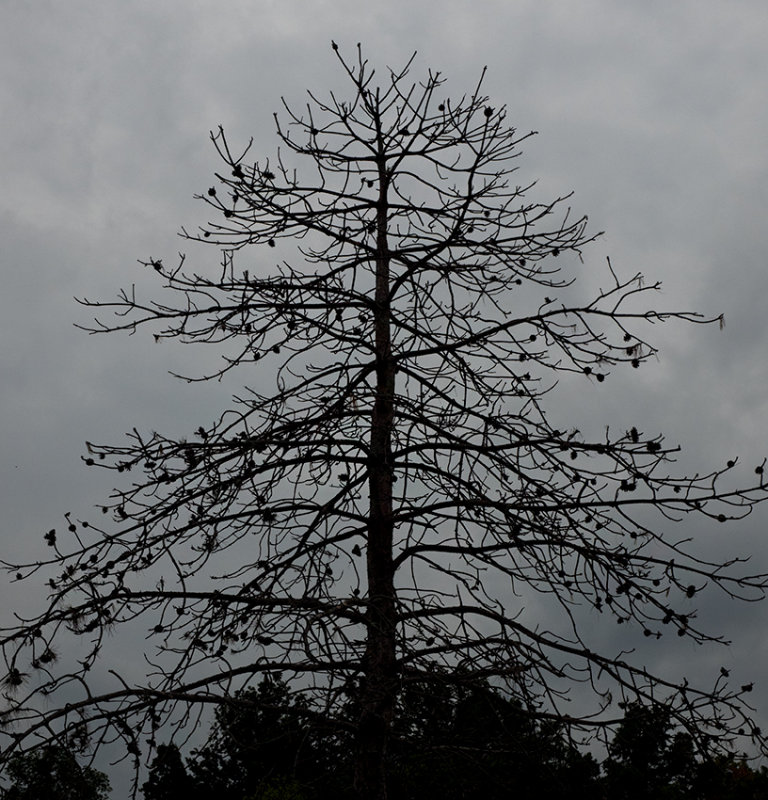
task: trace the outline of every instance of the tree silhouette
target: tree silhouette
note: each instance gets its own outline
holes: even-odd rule
[[[733,754],[713,758],[697,759],[690,735],[682,731],[673,729],[669,712],[663,705],[647,706],[632,702],[625,709],[624,717],[608,747],[608,756],[602,765],[603,772],[602,787],[603,796],[612,800],[647,800],[658,798],[673,800],[753,800],[766,796],[768,790],[768,772],[764,766],[752,770],[743,757],[737,757]]]
[[[107,800],[110,786],[107,776],[94,768],[80,766],[71,750],[61,745],[44,746],[35,752],[12,756],[7,765],[7,775],[13,782],[8,788],[0,790],[0,796],[5,800],[39,800],[45,798],[52,800]]]
[[[598,788],[598,764],[591,756],[579,753],[552,722],[537,726],[518,704],[486,687],[458,687],[447,685],[440,691],[423,692],[412,686],[398,697],[387,761],[390,797],[394,800],[459,800],[463,798],[559,798],[568,793],[580,796],[593,796]],[[161,744],[144,788],[144,800],[195,800],[213,795],[222,800],[270,796],[312,800],[342,800],[352,797],[349,778],[354,770],[354,749],[349,746],[357,708],[353,700],[340,711],[350,724],[350,730],[336,734],[319,720],[308,720],[296,713],[304,704],[303,698],[292,696],[280,678],[269,677],[257,688],[238,694],[236,705],[219,707],[210,743],[192,754],[185,769],[178,749]]]
[[[158,258],[140,262],[163,283],[157,300],[142,300],[132,288],[112,302],[82,301],[116,318],[96,320],[94,332],[153,330],[155,338],[212,345],[222,353],[221,367],[187,380],[215,380],[243,372],[251,383],[208,427],[190,423],[186,439],[133,429],[123,445],[90,445],[85,464],[131,474],[103,507],[105,522],[67,517],[67,534],[47,533],[51,558],[9,569],[21,579],[53,568],[47,608],[3,633],[9,753],[68,730],[97,744],[120,736],[132,756],[165,725],[197,721],[200,709],[230,702],[236,693],[279,671],[313,698],[304,713],[338,717],[339,697],[355,694],[356,791],[369,800],[386,797],[386,756],[397,699],[410,685],[469,686],[490,680],[509,691],[534,719],[565,722],[588,733],[616,726],[611,698],[667,703],[674,723],[684,726],[698,746],[725,742],[740,730],[762,742],[739,689],[720,676],[710,688],[651,673],[624,654],[595,651],[580,621],[589,608],[652,639],[671,633],[701,643],[720,640],[699,625],[688,601],[706,586],[746,600],[763,596],[766,578],[743,573],[739,561],[713,562],[665,530],[688,513],[712,525],[742,517],[767,496],[762,464],[746,488],[732,488],[735,460],[694,476],[670,473],[675,447],[635,426],[590,435],[549,417],[545,403],[555,390],[589,392],[597,403],[615,367],[641,368],[657,351],[643,336],[646,326],[667,321],[714,322],[694,313],[649,311],[649,295],[660,287],[606,268],[607,285],[585,301],[574,288],[583,247],[595,238],[562,197],[546,203],[529,199],[534,186],[515,184],[515,163],[525,140],[480,90],[450,101],[438,72],[411,84],[408,65],[377,82],[366,60],[346,61],[333,46],[350,87],[349,100],[312,95],[301,113],[287,104],[276,129],[281,148],[272,160],[252,161],[218,130],[211,137],[225,167],[202,198],[217,220],[187,237],[222,249],[221,269],[190,271],[184,258],[171,268]],[[119,625],[139,627],[148,638],[146,681],[113,670],[114,687],[104,689],[107,635]],[[594,690],[595,706],[579,715],[564,701],[574,681]],[[78,661],[65,661],[70,633],[80,640]],[[281,258],[270,273],[265,260]]]
[[[644,706],[636,703],[629,706],[609,748],[609,757],[604,766],[609,796],[637,800],[666,796],[693,797],[698,768],[691,737],[682,732],[672,734],[669,713],[663,706]]]
[[[438,691],[423,692],[412,685],[398,697],[387,763],[391,800],[508,800],[545,800],[565,797],[600,797],[606,800],[727,800],[757,800],[766,796],[768,781],[766,768],[753,769],[740,757],[697,758],[689,735],[673,728],[665,706],[627,705],[600,769],[593,755],[580,752],[568,739],[564,728],[548,721],[537,725],[519,704],[486,686],[460,687],[445,685]],[[351,797],[348,777],[354,769],[354,751],[349,746],[350,730],[339,735],[317,720],[308,720],[295,713],[305,702],[301,696],[292,696],[284,682],[271,675],[258,686],[238,695],[234,704],[218,708],[210,742],[187,758],[185,767],[178,748],[161,744],[143,789],[145,800],[200,800],[214,795],[221,800],[270,797],[297,800],[344,800]],[[343,708],[342,715],[353,724],[356,713],[354,701]]]

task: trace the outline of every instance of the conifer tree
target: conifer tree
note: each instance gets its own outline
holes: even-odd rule
[[[562,387],[602,395],[624,370],[634,377],[656,353],[646,331],[663,322],[717,323],[696,313],[651,310],[658,284],[605,267],[604,287],[586,301],[568,288],[585,268],[581,252],[595,237],[564,196],[542,203],[534,186],[516,183],[516,163],[528,134],[509,127],[506,109],[483,96],[482,87],[450,100],[436,71],[413,83],[406,68],[379,76],[362,57],[346,61],[334,46],[349,94],[311,95],[302,111],[288,104],[276,119],[280,148],[271,159],[253,159],[249,147],[237,150],[221,128],[211,135],[223,167],[202,197],[215,219],[188,239],[217,245],[223,256],[218,270],[152,258],[141,262],[162,285],[154,299],[124,289],[115,301],[85,300],[99,314],[92,331],[137,333],[220,349],[221,368],[189,380],[239,377],[245,387],[210,425],[191,420],[186,438],[134,429],[121,445],[89,445],[85,464],[123,474],[97,519],[67,517],[66,529],[45,534],[51,555],[31,565],[7,565],[20,580],[46,574],[51,598],[41,614],[4,630],[6,754],[34,745],[38,736],[82,735],[95,744],[121,737],[127,754],[137,756],[162,726],[190,719],[276,672],[315,698],[306,710],[332,720],[341,697],[355,696],[356,790],[367,800],[386,798],[386,755],[397,697],[410,684],[469,686],[486,680],[509,691],[533,718],[559,720],[591,732],[617,723],[611,700],[665,702],[673,719],[700,745],[723,743],[740,730],[762,742],[739,688],[718,675],[712,686],[694,686],[652,673],[627,655],[593,650],[580,613],[589,607],[651,639],[677,635],[701,644],[720,640],[690,613],[688,600],[705,588],[733,598],[757,599],[765,593],[765,576],[749,574],[738,560],[713,562],[670,528],[689,514],[710,526],[742,518],[767,496],[762,464],[734,489],[735,459],[693,475],[674,474],[675,447],[629,418],[624,429],[583,432],[548,411],[549,398]],[[109,660],[107,641],[137,626],[146,634],[148,675],[139,683]],[[573,681],[595,692],[595,707],[576,718],[563,696]],[[543,624],[536,609],[547,601],[561,623]],[[72,636],[79,641],[78,661],[69,660]]]

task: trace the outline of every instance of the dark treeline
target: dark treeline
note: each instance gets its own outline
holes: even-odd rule
[[[675,730],[664,708],[629,704],[601,763],[570,741],[561,723],[533,722],[517,703],[488,688],[458,688],[446,685],[444,693],[424,692],[416,685],[403,693],[395,723],[395,735],[388,756],[389,796],[397,800],[542,800],[566,797],[588,797],[609,800],[678,800],[749,800],[768,797],[768,770],[751,767],[743,759],[720,757],[711,760],[698,756],[689,734]],[[307,723],[307,706],[301,695],[291,695],[283,681],[265,679],[257,689],[240,694],[241,706],[221,705],[209,742],[185,761],[174,744],[161,746],[143,790],[145,800],[204,800],[329,800],[353,798],[354,750],[350,730],[330,728],[321,714],[312,725]],[[352,721],[357,710],[350,701],[345,715]]]
[[[517,703],[486,687],[461,688],[446,685],[444,693],[426,692],[416,685],[403,693],[395,723],[395,737],[388,756],[389,796],[397,800],[544,800],[566,797],[587,797],[608,800],[760,800],[768,796],[768,769],[751,767],[742,757],[703,759],[696,752],[689,734],[675,730],[664,708],[629,704],[602,763],[570,741],[561,723],[533,722]],[[291,693],[283,680],[265,678],[258,687],[241,693],[236,704],[220,705],[208,742],[185,759],[175,744],[160,745],[143,788],[143,800],[345,800],[354,796],[353,700],[345,705],[346,729],[322,714],[312,715],[312,708],[300,693]],[[60,745],[13,759],[6,773],[13,784],[1,793],[2,800],[106,800],[109,784],[105,776],[91,767],[80,767],[73,754]]]

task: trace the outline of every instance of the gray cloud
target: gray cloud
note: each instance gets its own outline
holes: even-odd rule
[[[521,181],[538,178],[537,197],[576,191],[572,205],[607,234],[585,254],[584,281],[600,286],[607,255],[622,273],[642,272],[665,285],[657,306],[726,314],[727,329],[660,328],[653,338],[662,348],[660,361],[637,373],[630,370],[555,406],[555,414],[578,416],[598,429],[604,422],[664,431],[687,448],[681,463],[705,469],[736,453],[744,460],[747,475],[766,449],[768,327],[763,306],[768,290],[766,210],[768,206],[768,76],[764,56],[768,15],[764,2],[573,2],[384,2],[361,5],[357,2],[180,2],[5,2],[0,27],[1,113],[0,194],[0,443],[0,491],[4,520],[0,544],[8,553],[40,554],[43,534],[67,510],[89,510],[110,486],[80,466],[84,439],[116,441],[131,427],[183,430],[212,417],[226,389],[194,389],[172,382],[166,370],[192,367],[197,354],[142,338],[88,337],[71,326],[88,318],[72,296],[110,297],[117,287],[136,282],[140,291],[154,292],[154,283],[135,261],[150,255],[171,261],[184,245],[175,232],[207,218],[191,195],[205,190],[217,165],[206,132],[222,123],[235,143],[255,136],[255,155],[275,153],[272,116],[283,96],[300,105],[306,88],[343,90],[343,80],[328,45],[334,37],[349,54],[359,40],[383,76],[386,63],[398,68],[417,49],[414,76],[431,67],[445,73],[449,93],[470,91],[487,63],[486,90],[521,130],[539,129],[519,161]],[[767,672],[768,656],[761,644],[765,606],[742,613],[713,598],[704,609],[736,642],[727,653],[745,679]],[[740,526],[700,533],[709,548],[753,552],[756,567],[766,568],[765,510]],[[648,655],[675,668],[693,655],[672,649]],[[216,251],[191,247],[189,257],[202,267],[218,263]],[[755,695],[762,718],[768,710],[768,686]]]

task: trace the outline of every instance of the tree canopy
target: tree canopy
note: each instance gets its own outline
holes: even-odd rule
[[[6,775],[12,782],[10,786],[0,791],[2,800],[78,800],[109,800],[110,783],[106,775],[90,766],[81,767],[71,749],[62,745],[54,744],[23,755],[12,756],[4,771]]]
[[[67,515],[65,529],[44,534],[51,555],[29,565],[6,565],[18,581],[45,574],[51,596],[44,610],[3,630],[6,756],[46,737],[75,735],[96,744],[122,738],[126,755],[137,759],[165,726],[194,722],[205,707],[227,707],[270,674],[279,673],[316,700],[295,714],[319,715],[353,737],[355,791],[367,800],[384,800],[398,702],[416,686],[425,693],[469,691],[492,680],[512,695],[530,720],[608,736],[619,723],[614,702],[660,704],[699,748],[725,747],[739,734],[764,742],[744,698],[752,685],[732,686],[724,673],[704,687],[651,671],[624,652],[597,651],[582,621],[585,608],[650,640],[676,635],[700,644],[723,640],[698,620],[689,603],[704,590],[750,601],[764,596],[766,576],[750,574],[739,559],[714,561],[668,528],[688,515],[713,526],[742,518],[767,497],[763,462],[736,481],[737,458],[692,474],[674,473],[676,447],[630,420],[624,428],[583,431],[549,412],[550,395],[575,386],[599,399],[620,368],[639,370],[657,354],[647,328],[665,322],[718,322],[693,312],[656,311],[650,302],[659,285],[605,266],[603,287],[586,299],[572,287],[584,270],[583,250],[596,237],[563,197],[541,201],[533,184],[515,180],[521,144],[530,136],[508,125],[506,110],[475,89],[452,100],[437,71],[412,82],[411,63],[378,79],[361,52],[350,62],[333,45],[348,87],[347,97],[310,95],[302,111],[286,103],[276,125],[280,148],[272,158],[252,159],[249,145],[236,150],[221,128],[211,137],[224,166],[201,197],[215,219],[187,238],[219,247],[221,266],[213,271],[152,257],[139,263],[161,284],[155,299],[128,288],[113,301],[83,300],[98,313],[92,332],[151,330],[153,337],[212,347],[221,352],[221,365],[188,381],[241,377],[247,384],[210,425],[190,420],[184,437],[133,428],[122,445],[89,444],[85,464],[124,475],[97,519]],[[138,680],[110,662],[105,642],[119,628],[146,636],[147,676]],[[567,699],[574,684],[593,692],[593,707],[576,714]],[[340,710],[351,691],[357,714],[352,722]]]
[[[446,684],[441,692],[413,690],[402,694],[398,701],[387,762],[390,796],[398,800],[472,798],[559,798],[573,785],[585,790],[597,788],[598,765],[591,756],[578,753],[555,724],[536,725],[523,711],[520,705],[486,688],[459,689]],[[324,800],[354,798],[351,786],[355,767],[355,750],[351,733],[333,733],[319,720],[311,724],[296,710],[304,707],[303,699],[292,697],[283,681],[272,678],[238,696],[240,704],[220,707],[210,742],[188,759],[185,772],[178,749],[164,746],[153,764],[149,782],[143,787],[145,800],[171,800],[182,795],[177,788],[183,786],[185,798],[207,797],[212,792],[224,800],[269,796]],[[354,698],[341,711],[351,730],[358,715]]]
[[[399,698],[388,761],[389,793],[393,800],[542,800],[566,797],[599,797],[610,800],[756,800],[768,794],[768,772],[735,757],[709,760],[696,756],[690,736],[674,728],[664,706],[628,705],[600,766],[594,756],[575,747],[564,728],[550,722],[535,724],[516,702],[487,687],[467,689],[445,686],[441,693],[405,693]],[[220,707],[209,742],[185,760],[174,745],[160,745],[143,791],[145,800],[201,800],[213,794],[222,800],[269,797],[275,800],[343,800],[349,796],[355,757],[349,734],[341,735],[294,712],[307,704],[301,697],[292,696],[284,682],[273,677],[237,697],[238,705]],[[352,723],[355,718],[354,703],[349,703],[342,714]]]

